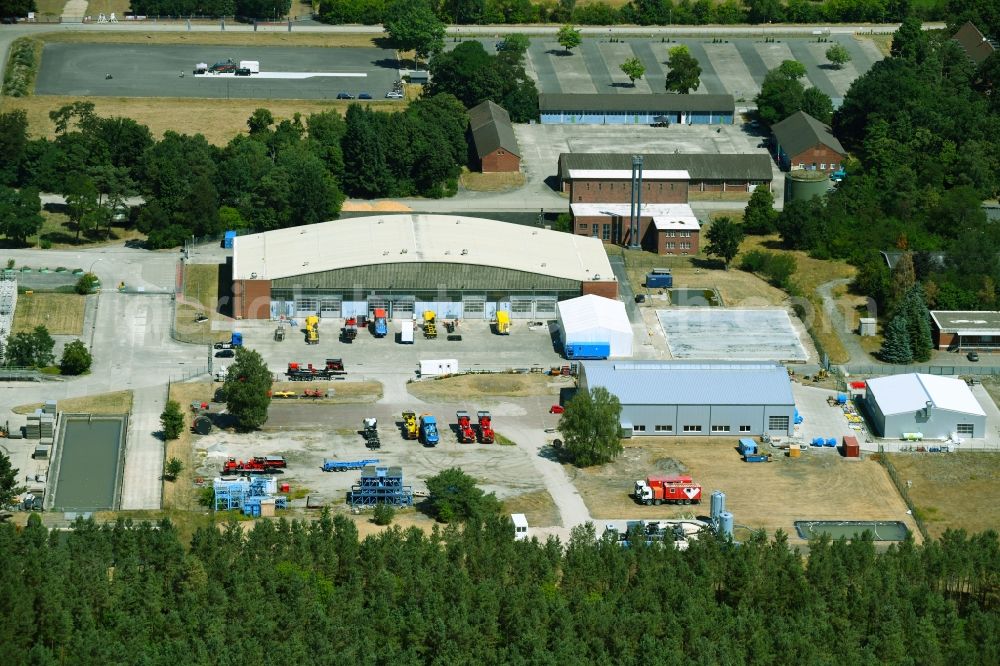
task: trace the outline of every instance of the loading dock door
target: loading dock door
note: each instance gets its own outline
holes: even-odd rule
[[[390,313],[390,317],[396,319],[413,319],[415,298],[412,296],[399,296],[393,298],[391,302]]]
[[[510,311],[512,319],[532,319],[534,308],[534,298],[529,296],[512,296],[510,303]]]
[[[295,300],[295,313],[297,317],[303,317],[317,314],[319,310],[319,304],[317,299],[311,298],[301,298]]]
[[[320,302],[320,316],[323,318],[340,318],[342,310],[342,300],[339,296],[335,298],[323,298]]]
[[[381,309],[388,310],[389,302],[387,298],[383,297],[370,296],[368,299],[368,315],[372,316],[375,309]]]
[[[554,297],[540,296],[535,299],[534,308],[534,316],[539,319],[554,319],[556,316],[556,307],[557,299]]]
[[[481,319],[485,318],[486,304],[485,294],[467,294],[463,296],[463,317],[467,319]]]

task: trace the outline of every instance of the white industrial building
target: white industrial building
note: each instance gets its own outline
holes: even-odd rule
[[[868,380],[864,401],[874,432],[882,437],[895,439],[918,433],[925,439],[945,439],[956,435],[962,438],[983,438],[986,433],[986,416],[984,410],[964,381],[958,379],[933,375],[913,373],[896,375]]]
[[[564,346],[568,343],[609,343],[611,357],[631,357],[633,350],[633,331],[626,312],[625,305],[620,301],[590,294],[562,301],[557,304],[557,318],[561,340]]]
[[[787,437],[793,435],[795,406],[788,371],[779,363],[705,363],[666,361],[583,361],[580,376],[581,391],[602,387],[618,398],[622,408],[620,424],[624,435],[644,436],[757,436],[765,434],[776,437]]]

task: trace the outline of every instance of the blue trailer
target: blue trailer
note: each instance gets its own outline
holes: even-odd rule
[[[366,466],[371,465],[375,465],[381,462],[377,459],[372,459],[353,461],[341,461],[329,459],[324,459],[322,468],[324,472],[335,471],[344,471],[362,469]]]
[[[564,350],[566,358],[570,360],[607,359],[610,354],[610,343],[604,342],[575,343],[566,342]]]

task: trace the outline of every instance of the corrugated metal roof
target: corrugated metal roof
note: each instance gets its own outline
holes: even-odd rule
[[[272,289],[318,289],[327,291],[352,290],[359,284],[363,290],[391,291],[396,292],[437,290],[441,285],[447,291],[553,291],[558,292],[579,291],[580,281],[489,266],[447,263],[387,263],[366,265],[276,279],[272,281]]]
[[[866,382],[868,391],[878,404],[884,416],[916,412],[925,408],[929,401],[933,407],[954,412],[985,416],[984,410],[963,380],[927,374],[913,373],[871,379]]]
[[[772,162],[769,155],[759,153],[755,154],[643,154],[644,179],[648,170],[686,170],[691,180],[733,181],[760,181],[769,182],[773,179]],[[632,155],[623,153],[617,154],[591,153],[561,153],[559,159],[559,175],[562,180],[569,180],[571,170],[613,170],[623,172],[626,178],[631,178]]]
[[[847,154],[840,142],[832,133],[831,128],[803,111],[799,111],[772,126],[772,131],[778,143],[787,155],[793,157],[818,144],[826,146],[843,156]]]
[[[735,113],[735,103],[732,95],[655,93],[651,94],[576,94],[548,93],[539,95],[539,108],[542,113],[551,112],[568,112],[572,113],[595,112],[648,112],[652,113],[693,112]]]
[[[501,148],[514,155],[520,157],[520,151],[507,110],[488,100],[469,110],[469,116],[470,128],[478,157],[481,158]]]
[[[787,369],[777,363],[754,363],[706,364],[675,362],[623,362],[596,361],[582,363],[588,389],[602,386],[617,397],[622,404],[641,405],[794,405]]]
[[[234,241],[233,280],[270,280],[319,273],[357,266],[393,263],[435,263],[485,266],[550,276],[575,281],[615,281],[607,255],[600,239],[486,219],[452,215],[387,214],[360,217],[239,236]]]

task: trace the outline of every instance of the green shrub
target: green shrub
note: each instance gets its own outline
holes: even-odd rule
[[[2,94],[11,97],[22,97],[30,95],[33,91],[34,82],[40,57],[42,43],[36,39],[28,37],[23,37],[14,41],[10,49],[10,53],[2,87]]]
[[[51,241],[47,240],[48,239],[42,239],[39,244],[41,249],[51,249],[52,245]]]
[[[378,525],[383,526],[391,524],[392,521],[395,515],[395,510],[393,506],[386,504],[377,504],[373,513],[373,522]]]

